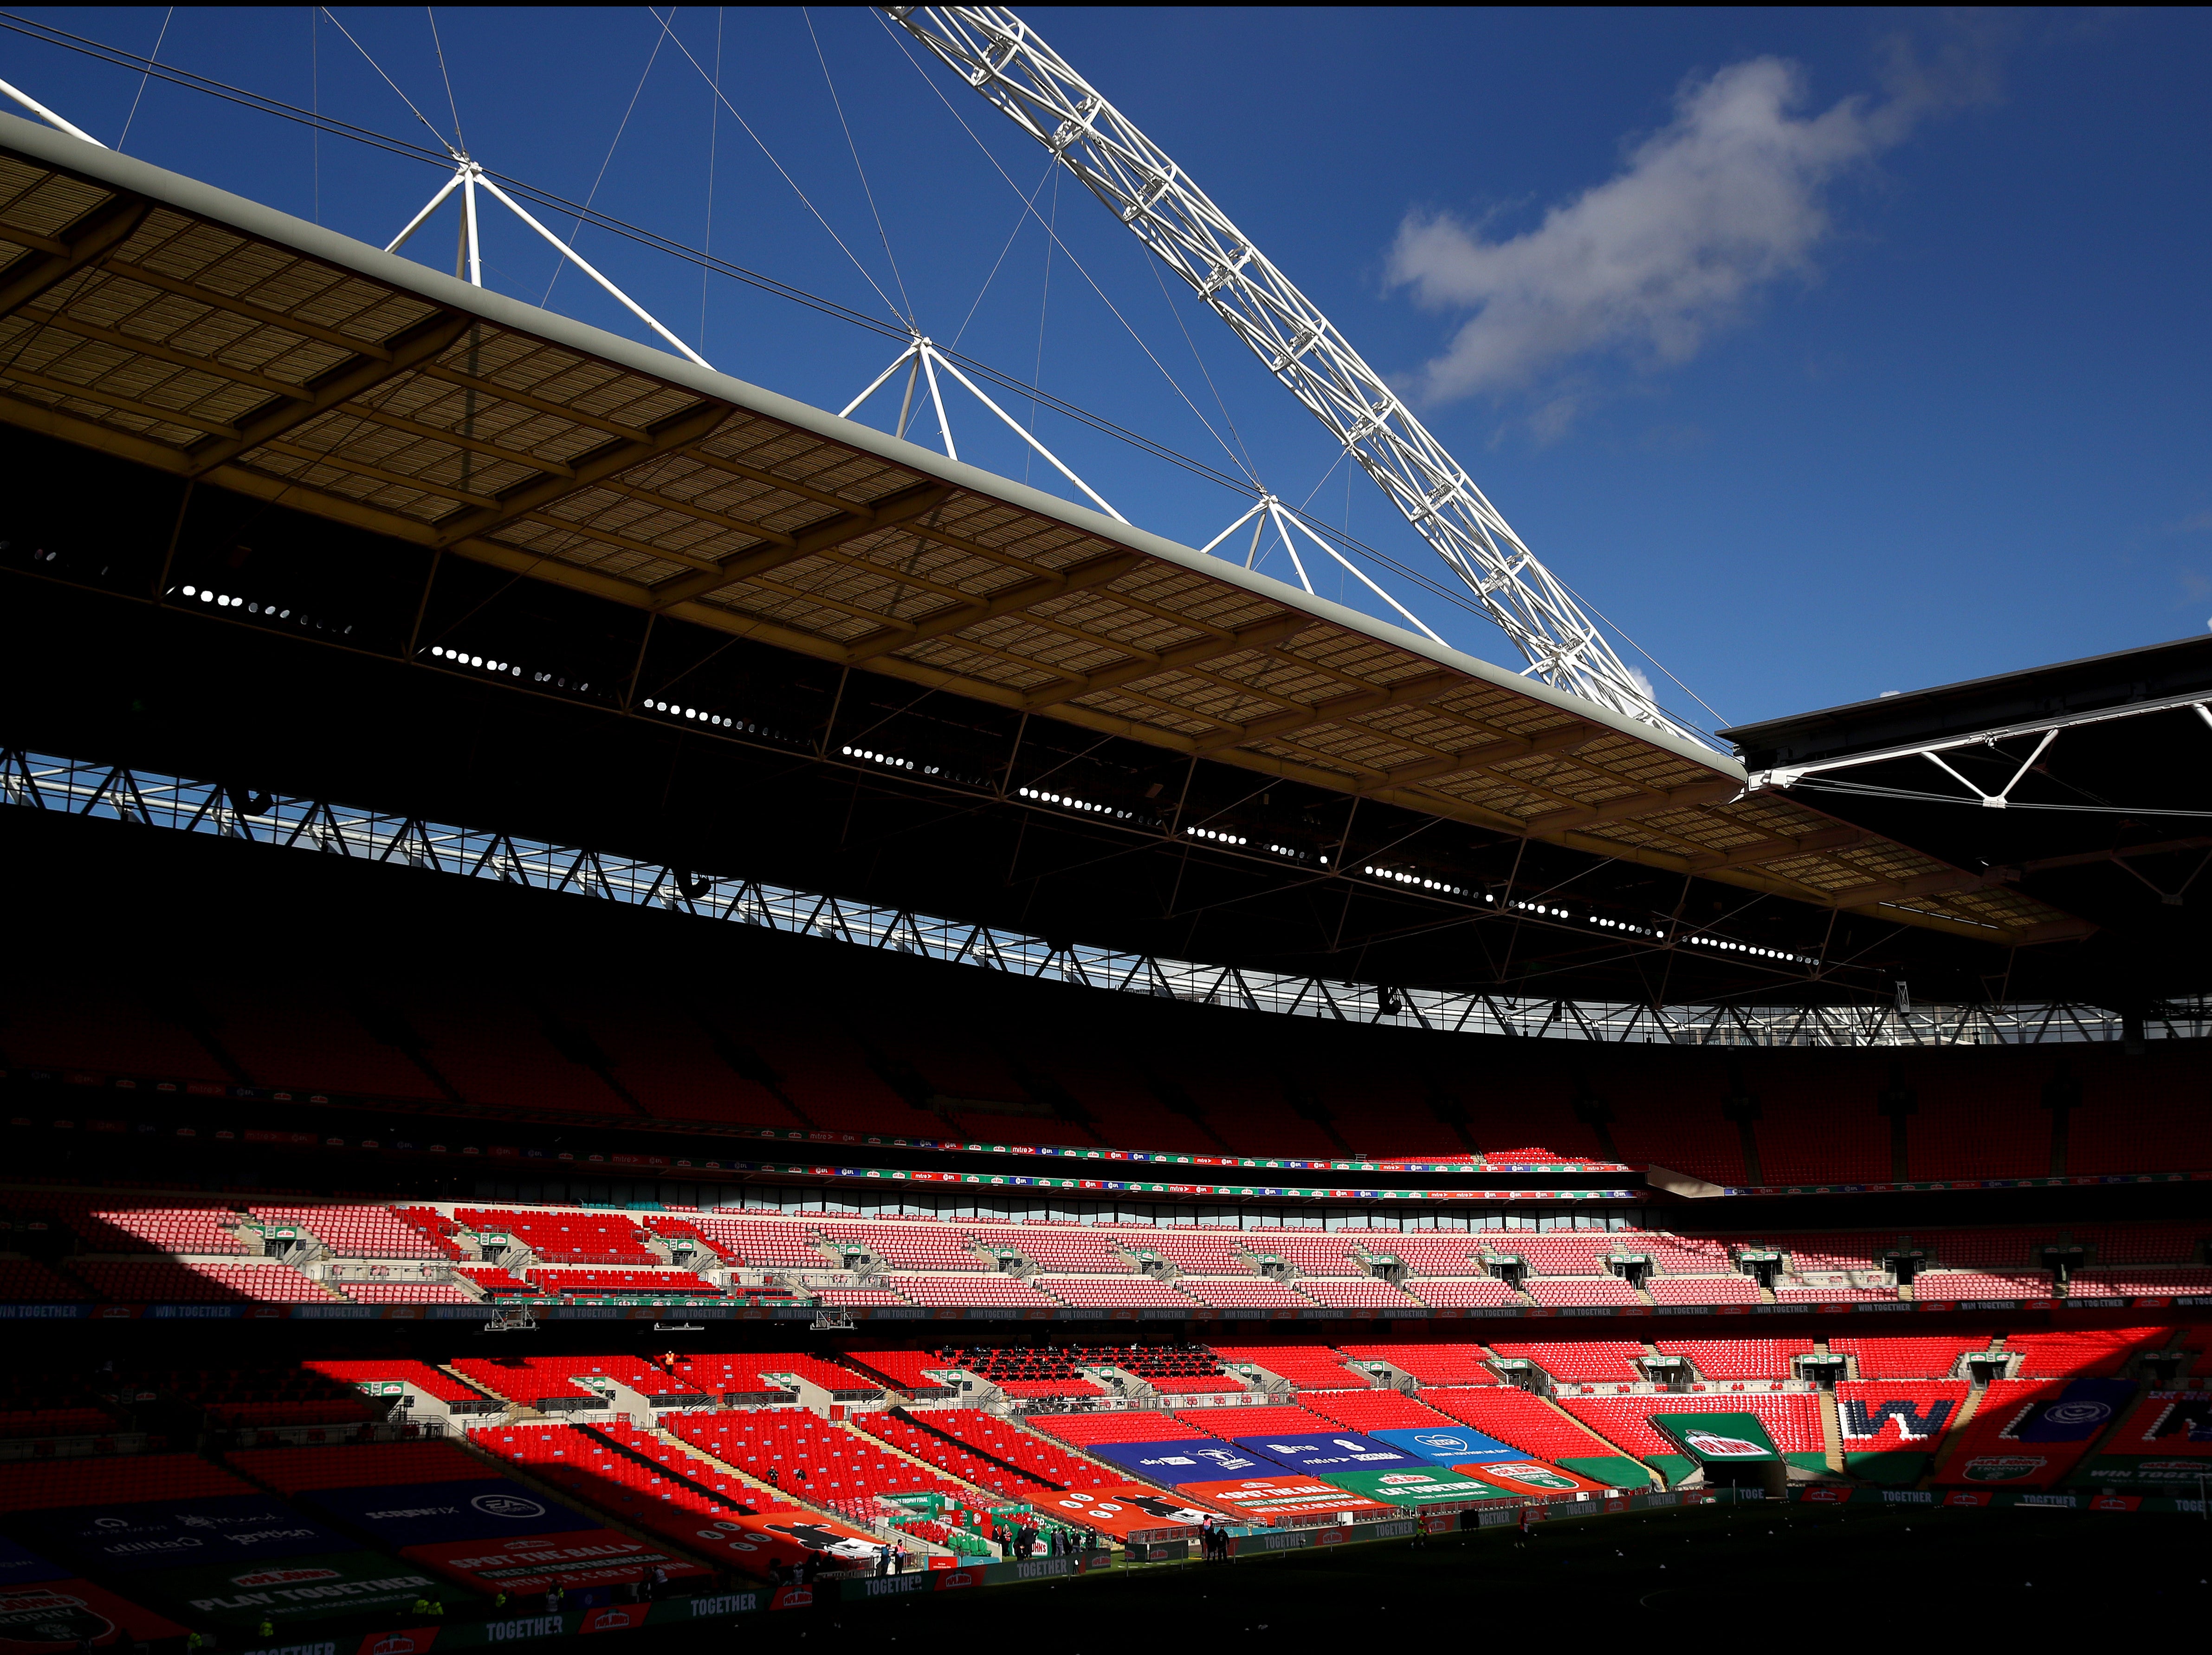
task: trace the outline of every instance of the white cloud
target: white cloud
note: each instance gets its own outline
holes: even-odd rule
[[[1595,352],[1619,353],[1647,366],[1686,361],[1715,331],[1735,321],[1762,286],[1814,272],[1813,253],[1832,228],[1826,196],[1835,180],[1903,138],[1917,118],[1936,106],[1977,95],[1978,82],[1924,73],[1901,52],[1892,70],[1893,95],[1878,102],[1853,97],[1815,115],[1802,114],[1802,79],[1794,65],[1768,56],[1738,64],[1681,88],[1670,124],[1632,146],[1618,175],[1548,210],[1537,228],[1499,241],[1450,214],[1408,217],[1391,253],[1390,277],[1433,307],[1474,310],[1442,356],[1427,364],[1418,388],[1433,401],[1523,387],[1552,366]]]

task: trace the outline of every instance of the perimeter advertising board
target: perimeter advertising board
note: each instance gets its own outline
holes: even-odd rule
[[[1266,1524],[1346,1512],[1355,1514],[1391,1512],[1392,1506],[1310,1476],[1287,1472],[1279,1476],[1178,1484],[1177,1493],[1235,1514],[1249,1523]]]

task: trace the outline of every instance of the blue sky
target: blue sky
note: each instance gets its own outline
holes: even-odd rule
[[[2212,622],[2212,17],[2203,12],[1085,10],[1025,12],[1049,43],[1150,133],[1408,395],[1540,558],[1726,720],[1739,721],[2185,636]],[[866,10],[438,10],[451,106],[423,10],[336,8],[335,15],[423,113],[498,171],[894,323],[908,309],[931,336],[1222,470],[1237,447],[1273,489],[1402,561],[1432,568],[1419,542],[1211,314],[1161,283],[1131,236],[984,103],[941,70],[921,72]],[[382,243],[440,182],[431,168],[9,35],[1,74],[130,153]],[[429,137],[340,30],[306,9],[88,9],[27,14],[115,46],[167,63],[399,137]],[[896,343],[590,229],[578,246],[725,371],[836,409],[889,362]],[[1134,522],[1201,545],[1245,504],[1215,484],[1046,414],[1036,430]],[[496,216],[486,219],[487,285],[538,301],[555,271],[551,253]],[[963,459],[1055,482],[962,392],[950,415]],[[1518,667],[1506,641],[1479,618],[1396,587],[1452,642]],[[553,307],[633,335],[638,327],[571,269],[550,289]],[[454,246],[448,217],[409,250],[435,263]]]

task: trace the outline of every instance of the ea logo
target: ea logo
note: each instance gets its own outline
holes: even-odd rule
[[[2092,1424],[2108,1417],[2112,1410],[2109,1404],[2092,1400],[2056,1403],[2045,1410],[2045,1420],[2051,1423],[2067,1425],[2082,1425]]]
[[[545,1508],[538,1503],[521,1496],[494,1494],[477,1496],[470,1502],[474,1508],[489,1516],[514,1519],[528,1519],[544,1514]]]

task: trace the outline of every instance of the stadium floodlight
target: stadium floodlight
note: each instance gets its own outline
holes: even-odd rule
[[[1008,8],[884,7],[885,14],[1049,152],[1207,305],[1322,424],[1466,586],[1528,662],[1525,673],[1686,741],[1706,743],[1660,709],[1649,683],[1620,660],[1567,588],[1540,563],[1451,454],[1413,416],[1401,395],[1177,165]]]

